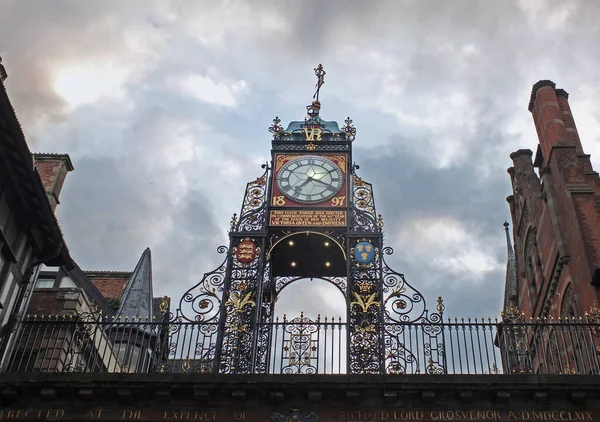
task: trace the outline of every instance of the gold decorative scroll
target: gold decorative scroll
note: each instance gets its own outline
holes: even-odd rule
[[[345,155],[328,155],[324,154],[323,157],[335,162],[345,174],[346,171],[346,162],[347,156]]]
[[[301,155],[277,155],[276,160],[275,170],[276,172],[288,161],[293,158],[299,157]]]

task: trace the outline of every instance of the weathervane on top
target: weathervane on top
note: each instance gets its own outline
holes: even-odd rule
[[[312,120],[318,119],[320,107],[321,107],[319,100],[320,87],[324,84],[324,77],[326,73],[323,68],[322,64],[319,64],[317,68],[314,69],[315,74],[317,77],[316,91],[313,97],[313,101],[311,105],[307,106],[308,119],[314,119]]]
[[[314,69],[315,74],[318,78],[316,86],[316,91],[312,98],[318,102],[319,100],[319,95],[321,86],[324,84],[324,77],[326,73],[323,68],[322,64],[319,64],[317,68]]]
[[[353,121],[348,117],[344,122],[345,124],[341,129],[336,121],[323,121],[319,115],[321,106],[319,99],[320,90],[324,83],[324,78],[326,74],[321,63],[314,69],[314,73],[317,78],[316,89],[313,96],[313,100],[310,105],[306,106],[307,114],[303,121],[291,121],[286,130],[280,125],[281,121],[278,116],[274,118],[272,125],[267,129],[273,134],[275,139],[282,140],[305,141],[310,143],[305,147],[311,151],[315,149],[315,145],[311,141],[329,140],[354,142],[356,134],[356,128],[352,125]]]

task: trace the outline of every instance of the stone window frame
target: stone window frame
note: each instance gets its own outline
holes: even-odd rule
[[[576,373],[585,374],[590,370],[589,365],[586,361],[585,351],[587,344],[584,334],[580,331],[576,330],[574,335],[569,336],[565,346],[570,352],[566,359],[569,366],[568,368],[571,372],[576,371]],[[578,315],[577,296],[575,293],[572,280],[568,280],[567,285],[562,293],[560,303],[559,315],[563,323],[567,323],[579,320],[581,315]]]
[[[539,255],[538,245],[536,237],[537,231],[534,226],[529,226],[524,237],[523,250],[523,261],[524,269],[522,273],[527,283],[527,288],[532,309],[535,309],[537,302],[539,298],[538,294],[542,287],[544,280],[537,276],[542,274],[541,261]]]

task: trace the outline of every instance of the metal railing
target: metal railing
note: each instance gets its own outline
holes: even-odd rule
[[[370,338],[382,345],[381,370],[376,373],[402,374],[600,374],[600,324],[582,320],[546,320],[511,322],[492,320],[455,319],[437,323],[383,323],[381,333],[370,333]],[[99,316],[93,317],[38,316],[26,318],[19,327],[14,347],[3,370],[10,372],[98,372],[139,373],[162,372],[215,373],[226,372],[220,364],[220,354],[224,352],[220,344],[219,325],[215,323],[160,321],[133,319],[118,320]],[[237,344],[227,353],[255,353],[254,360],[265,362],[250,369],[245,373],[298,374],[343,374],[348,372],[348,332],[360,329],[338,319],[312,320],[302,318],[291,320],[284,319],[256,325],[258,344]]]

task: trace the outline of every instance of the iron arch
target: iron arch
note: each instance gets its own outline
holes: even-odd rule
[[[328,234],[314,231],[302,231],[288,234],[277,240],[268,251],[267,257],[271,265],[271,272],[273,277],[281,277],[314,278],[347,277],[346,255],[343,244]]]

